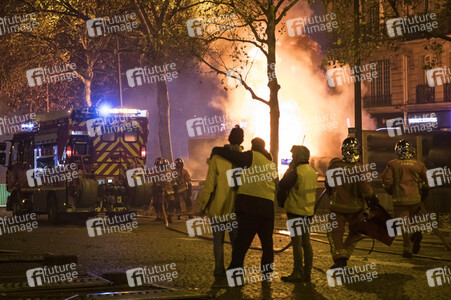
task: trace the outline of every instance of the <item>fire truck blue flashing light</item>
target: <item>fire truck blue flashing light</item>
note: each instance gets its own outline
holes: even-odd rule
[[[34,123],[25,123],[27,124],[22,124],[21,127],[23,131],[32,131],[34,128]]]
[[[111,109],[109,106],[105,105],[99,108],[99,115],[104,116],[109,115],[111,112],[110,113]]]

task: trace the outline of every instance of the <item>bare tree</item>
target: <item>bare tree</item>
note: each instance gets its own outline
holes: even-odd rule
[[[189,61],[192,47],[195,47],[194,42],[187,34],[186,30],[185,21],[191,8],[195,6],[190,0],[168,0],[146,1],[131,0],[138,13],[140,20],[144,24],[145,32],[143,33],[144,41],[141,45],[141,51],[146,55],[146,60],[153,64],[161,66],[169,63],[176,62],[179,69],[183,63],[183,59]],[[172,152],[170,128],[170,102],[166,77],[165,80],[157,81],[157,101],[159,116],[159,127],[158,132],[159,136],[160,148],[162,156],[172,161],[173,157]]]
[[[225,29],[208,35],[208,37],[203,39],[209,48],[200,59],[217,73],[239,80],[245,89],[249,92],[253,99],[267,105],[270,111],[270,152],[276,162],[278,161],[279,143],[279,120],[280,114],[278,93],[280,88],[276,72],[277,39],[281,33],[281,27],[283,20],[287,13],[299,0],[270,0],[266,1],[256,0],[243,1],[225,0],[218,1],[208,1],[213,7],[214,14],[233,14],[236,18],[236,22],[232,28],[225,27]],[[250,69],[252,62],[248,54],[250,48],[257,48],[266,58],[266,65],[269,93],[269,100],[259,94],[243,73],[230,72],[237,64]],[[231,53],[217,46],[218,42],[230,43],[228,48]],[[213,13],[204,7],[199,12]],[[233,58],[231,67],[228,58]]]

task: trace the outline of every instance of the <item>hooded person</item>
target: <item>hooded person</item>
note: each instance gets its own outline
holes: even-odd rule
[[[310,152],[307,147],[294,145],[291,150],[292,154],[292,161],[279,184],[277,197],[279,205],[286,210],[288,219],[287,226],[292,240],[294,264],[292,274],[288,276],[283,276],[281,281],[292,282],[307,282],[311,281],[311,274],[313,259],[313,252],[310,240],[310,232],[309,228],[314,212],[316,198],[317,180],[318,177],[316,172],[309,164]]]
[[[223,225],[222,228],[227,228],[230,240],[232,243],[232,249],[236,235],[236,225],[231,218],[234,212],[236,189],[229,186],[226,172],[234,167],[232,163],[218,155],[213,155],[207,160],[208,168],[206,179],[202,190],[199,195],[198,200],[202,212],[206,211],[211,219],[217,223],[218,219],[224,224],[214,224],[214,228],[219,228]],[[225,231],[221,231],[213,230],[213,249],[215,261],[214,278],[215,276],[215,285],[225,285],[227,281],[226,278],[226,273],[224,265],[224,243]],[[241,145],[244,139],[244,132],[238,125],[232,129],[228,138],[230,144],[223,146],[231,151],[240,153],[243,149]]]
[[[234,273],[235,270],[243,267],[245,256],[255,236],[258,235],[261,243],[263,252],[261,260],[261,270],[264,283],[268,283],[272,280],[274,255],[273,248],[274,212],[275,188],[275,182],[277,179],[277,170],[276,166],[272,161],[272,156],[265,148],[265,142],[260,138],[255,138],[251,141],[252,145],[251,151],[241,152],[231,151],[230,149],[217,147],[213,149],[212,154],[221,156],[231,162],[235,167],[227,172],[230,186],[238,189],[235,204],[235,208],[238,224],[237,236],[232,251],[232,260],[227,271]]]

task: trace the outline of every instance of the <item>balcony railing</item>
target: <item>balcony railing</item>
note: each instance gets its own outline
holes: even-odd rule
[[[435,101],[435,87],[431,87],[428,85],[424,84],[422,85],[417,85],[416,90],[416,102],[417,104],[428,103],[434,103]]]
[[[447,83],[445,84],[444,85],[444,102],[451,102],[451,83]]]
[[[365,96],[363,99],[363,104],[364,108],[373,107],[390,106],[391,104],[391,95],[372,95],[370,96]]]

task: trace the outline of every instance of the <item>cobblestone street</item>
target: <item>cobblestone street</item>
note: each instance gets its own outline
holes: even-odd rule
[[[28,253],[37,253],[70,254],[78,256],[77,270],[80,274],[89,273],[101,276],[106,273],[116,273],[139,267],[175,263],[178,277],[171,282],[162,282],[158,284],[216,295],[217,299],[444,299],[448,299],[451,287],[449,283],[434,287],[429,287],[426,275],[426,270],[451,265],[451,252],[447,252],[436,236],[425,235],[419,257],[407,259],[400,256],[402,243],[401,239],[397,238],[391,248],[376,242],[373,253],[368,254],[373,240],[367,239],[362,240],[349,263],[349,267],[373,263],[376,264],[377,277],[370,282],[366,281],[358,282],[330,288],[325,274],[332,263],[325,233],[313,234],[314,266],[311,284],[293,284],[281,282],[280,277],[286,275],[291,271],[292,257],[291,248],[275,255],[275,262],[278,278],[272,282],[270,289],[262,287],[260,283],[247,284],[242,288],[233,288],[212,290],[214,261],[211,241],[165,229],[163,224],[147,218],[138,218],[139,226],[134,230],[89,237],[84,224],[50,226],[44,216],[38,218],[39,227],[31,233],[22,232],[0,236],[1,250],[16,250]],[[2,276],[15,275],[26,272],[23,265],[4,263],[0,265]],[[259,265],[261,252],[257,250],[250,250],[246,256],[245,267]],[[274,234],[274,246],[277,250],[287,245],[290,237]],[[186,225],[184,221],[175,221],[171,228],[186,232]],[[284,220],[278,215],[276,228],[284,229]],[[226,245],[226,262],[230,261],[231,250],[230,245]],[[259,247],[257,238],[252,246]]]

